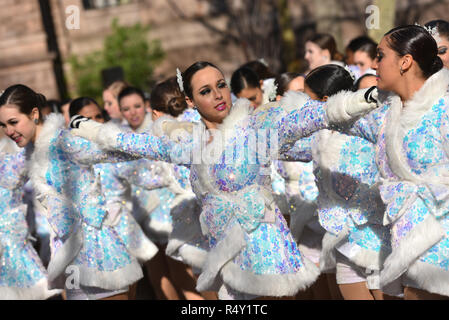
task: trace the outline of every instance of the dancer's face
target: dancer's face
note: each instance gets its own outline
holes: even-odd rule
[[[107,112],[110,118],[113,119],[122,119],[122,115],[120,111],[119,105],[117,100],[114,96],[110,90],[104,90],[103,93],[104,108]]]
[[[187,97],[187,102],[191,105],[197,107],[199,112],[208,126],[209,128],[221,123],[226,117],[229,114],[232,102],[231,101],[231,93],[222,73],[217,69],[209,66],[196,72],[191,78],[192,100]]]
[[[37,108],[33,109],[31,114],[29,115],[20,112],[18,105],[8,104],[0,107],[0,126],[6,135],[14,141],[20,147],[25,147],[29,142],[33,142],[35,141],[37,125],[34,121],[34,119],[39,119],[39,113]]]
[[[360,68],[361,74],[363,74],[370,68],[371,68],[373,60],[368,54],[367,52],[361,51],[359,50],[354,53],[354,63]]]
[[[301,76],[299,76],[295,78],[288,84],[287,91],[304,91],[304,83],[305,78]]]
[[[244,98],[248,99],[251,103],[251,107],[255,108],[259,107],[262,104],[263,100],[263,93],[260,87],[252,88],[248,87],[244,89],[236,96],[239,98]]]
[[[78,113],[78,114],[82,116],[100,123],[104,123],[106,121],[105,120],[101,111],[99,107],[92,103],[83,107]]]
[[[397,84],[401,82],[401,78],[400,69],[401,67],[400,58],[397,53],[388,46],[386,38],[384,37],[379,44],[377,50],[377,55],[373,63],[372,68],[376,70],[377,80],[377,88],[388,91],[393,91]]]
[[[331,61],[330,57],[329,50],[325,50],[321,49],[318,45],[310,41],[307,41],[305,47],[306,51],[305,58],[308,61],[309,65],[309,69],[312,70],[318,67],[326,64],[330,62]]]
[[[137,94],[131,94],[124,97],[120,99],[120,109],[123,116],[129,124],[132,129],[135,130],[141,126],[144,121],[146,112],[146,108],[145,103],[141,96]]]
[[[441,40],[438,43],[438,55],[441,59],[444,65],[444,67],[449,69],[449,40],[447,37],[441,36],[440,37]]]

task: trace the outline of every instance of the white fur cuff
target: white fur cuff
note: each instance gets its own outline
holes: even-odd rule
[[[364,90],[360,90],[356,92],[343,91],[332,96],[328,99],[326,108],[328,119],[330,123],[338,124],[348,122],[367,113],[371,111],[377,107],[377,103],[367,103],[364,96],[367,89]]]

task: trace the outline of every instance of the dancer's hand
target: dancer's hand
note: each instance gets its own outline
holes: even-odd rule
[[[74,115],[71,119],[69,126],[73,135],[79,136],[92,141],[95,141],[97,137],[99,129],[101,128],[102,124],[79,115]]]

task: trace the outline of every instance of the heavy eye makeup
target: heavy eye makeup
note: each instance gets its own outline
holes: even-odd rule
[[[211,91],[212,90],[208,87],[203,87],[199,92],[202,96],[209,94]],[[222,79],[223,80],[219,80],[217,84],[217,88],[222,89],[227,87],[227,86],[226,82]]]

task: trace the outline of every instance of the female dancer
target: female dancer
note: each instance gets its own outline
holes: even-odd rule
[[[269,186],[270,160],[262,156],[268,149],[256,150],[251,135],[259,129],[259,136],[268,148],[277,143],[282,147],[292,145],[297,139],[329,125],[323,103],[310,101],[300,110],[294,110],[295,106],[279,106],[275,104],[254,110],[246,100],[241,100],[230,109],[231,96],[222,73],[218,68],[208,62],[196,62],[183,73],[183,84],[188,102],[196,107],[202,116],[202,122],[192,134],[177,135],[183,143],[143,134],[139,135],[117,133],[105,134],[105,128],[88,120],[77,118],[72,119],[73,134],[82,135],[98,142],[105,148],[113,148],[171,162],[190,164],[192,189],[201,201],[202,212],[200,218],[202,229],[209,239],[210,249],[197,284],[198,291],[218,289],[220,298],[254,298],[258,296],[290,296],[314,282],[319,272],[316,266],[301,255],[281,214],[273,203]],[[375,103],[367,103],[364,97],[365,91],[347,95],[344,113],[350,118],[375,108]],[[277,133],[277,137],[268,140],[267,133]],[[332,112],[327,105],[327,113]],[[206,147],[200,148],[204,141]],[[255,158],[250,155],[260,155]]]
[[[449,22],[444,20],[434,20],[425,24],[425,28],[435,29],[436,33],[434,37],[437,42],[438,48],[438,55],[441,59],[445,68],[449,68]]]
[[[447,165],[448,113],[447,115],[449,75],[438,55],[438,47],[436,42],[424,28],[417,26],[405,26],[391,29],[382,39],[378,47],[378,53],[372,68],[377,71],[379,88],[394,93],[383,107],[352,123],[350,134],[358,135],[376,144],[376,161],[381,178],[380,194],[387,208],[382,223],[389,226],[391,234],[391,252],[385,260],[380,276],[380,284],[382,291],[389,293],[395,280],[399,279],[404,287],[404,299],[440,299],[449,297],[448,256],[448,237],[447,192],[448,188]],[[328,121],[337,122],[351,117],[337,109],[327,110]],[[344,106],[344,95],[335,98]]]
[[[27,207],[22,201],[23,195],[23,186],[27,179],[26,174],[26,168],[25,151],[10,153],[3,149],[0,155],[0,193],[2,200],[0,208],[0,299],[13,300],[24,299],[28,300],[43,299],[59,294],[61,290],[48,290],[47,273],[41,261],[30,240],[30,236],[26,219]],[[0,126],[5,127],[2,122]]]
[[[158,171],[156,175],[148,173],[147,179],[163,180],[163,185],[150,191],[148,187],[142,187],[135,183],[131,184],[133,214],[145,232],[148,238],[156,244],[159,250],[156,255],[145,263],[145,268],[152,287],[158,300],[177,300],[182,298],[174,282],[173,276],[170,271],[169,265],[176,262],[165,254],[168,237],[172,230],[172,220],[170,215],[170,211],[175,195],[168,187],[171,181],[171,172],[162,162],[158,162],[146,159],[141,159],[137,161],[133,161],[137,176],[145,173],[139,167],[144,167],[153,166]],[[146,112],[147,103],[143,93],[140,89],[133,87],[127,87],[120,92],[118,96],[119,106],[123,116],[127,123],[125,131],[138,133],[151,132],[153,127],[153,120],[151,114]]]
[[[332,35],[328,34],[316,34],[307,41],[305,45],[306,52],[305,57],[309,64],[309,68],[307,73],[316,68],[323,65],[332,63],[333,64],[337,64],[343,66],[342,60],[342,56],[337,50],[336,42]]]
[[[171,176],[172,180],[171,189],[176,195],[172,205],[171,213],[173,221],[173,229],[169,237],[166,253],[170,256],[180,261],[169,265],[177,286],[183,293],[185,298],[190,300],[207,298],[217,299],[213,293],[202,293],[203,297],[195,290],[196,280],[195,274],[199,273],[201,269],[208,250],[207,238],[202,235],[199,219],[200,209],[199,203],[192,190],[189,179],[190,171],[186,166],[166,165],[172,172]],[[152,106],[154,123],[152,133],[157,136],[165,135],[180,129],[185,125],[179,119],[191,119],[192,111],[198,113],[194,108],[188,108],[184,95],[180,90],[175,76],[155,86],[152,91],[150,101]]]
[[[43,124],[39,109],[45,102],[45,98],[24,85],[15,85],[8,88],[0,98],[0,121],[7,134],[20,147],[25,147],[31,154],[27,163],[30,168],[30,176],[38,199],[51,227],[51,244],[52,254],[48,268],[49,278],[52,286],[65,287],[68,299],[97,299],[104,298],[127,299],[127,287],[142,277],[142,271],[136,259],[130,256],[114,228],[110,226],[114,217],[106,211],[99,179],[94,176],[93,164],[103,161],[128,160],[133,158],[116,153],[106,153],[99,150],[90,142],[75,137],[64,129],[64,117],[52,113]]]
[[[114,122],[121,123],[123,119],[122,113],[120,111],[118,100],[118,94],[129,85],[123,81],[115,81],[106,88],[103,92],[104,109],[105,109],[109,116]]]
[[[323,130],[314,135],[309,152],[302,151],[303,154],[308,154],[307,159],[312,155],[314,163],[316,179],[319,191],[317,201],[320,224],[327,232],[322,242],[321,265],[323,271],[336,269],[337,282],[344,299],[350,300],[357,299],[369,300],[376,299],[384,299],[379,287],[379,273],[384,257],[389,253],[388,236],[388,229],[382,226],[382,219],[385,209],[377,188],[378,172],[374,159],[375,152],[374,145],[368,141],[358,137],[350,136],[333,131]],[[306,77],[305,86],[305,91],[312,99],[325,100],[330,96],[342,90],[351,90],[353,81],[351,76],[344,68],[334,65],[325,65],[314,70]],[[290,152],[300,154],[294,147]],[[304,150],[304,144],[299,147]]]
[[[249,100],[253,108],[256,108],[263,104],[264,104],[270,101],[263,101],[264,93],[262,87],[263,80],[259,79],[258,75],[251,69],[247,68],[239,68],[232,74],[231,81],[231,85],[232,93],[238,98],[245,98]]]
[[[129,252],[142,264],[154,257],[158,250],[156,246],[147,238],[135,220],[131,213],[132,209],[131,186],[135,185],[149,190],[166,186],[167,184],[161,175],[158,175],[160,168],[155,166],[153,161],[142,159],[132,161],[116,163],[99,163],[95,165],[96,174],[100,176],[103,191],[105,198],[107,211],[117,217],[113,224],[115,229]],[[79,115],[92,119],[100,123],[104,122],[102,111],[94,99],[84,97],[74,99],[70,105],[70,116]],[[134,299],[135,285],[130,287],[130,299]]]

